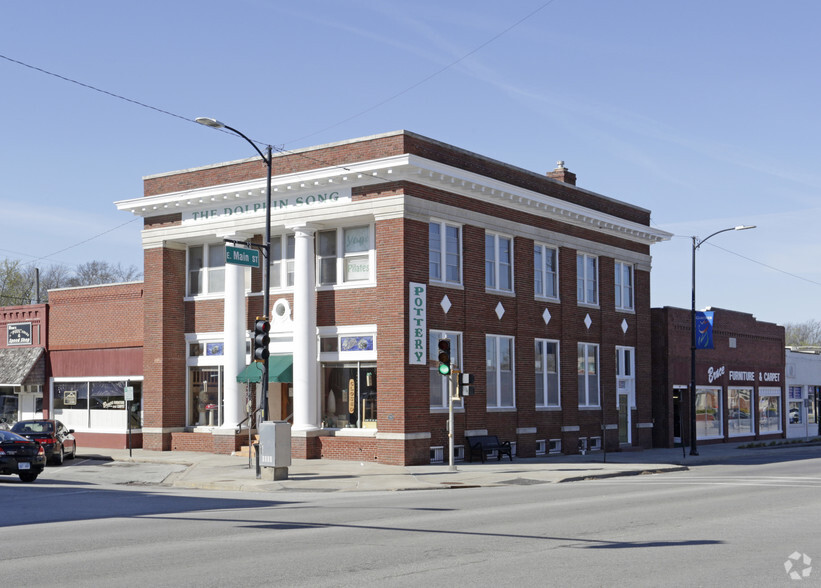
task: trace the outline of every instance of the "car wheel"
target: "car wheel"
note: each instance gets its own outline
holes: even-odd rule
[[[77,448],[76,441],[73,446],[73,449],[71,454],[70,455],[69,459],[75,459],[77,454]]]
[[[64,454],[64,449],[62,445],[61,445],[59,449],[59,452],[54,455],[53,458],[53,463],[56,465],[61,465],[63,464],[65,455]]]
[[[20,480],[25,483],[29,483],[34,482],[37,478],[39,474],[37,473],[20,473],[19,476]]]

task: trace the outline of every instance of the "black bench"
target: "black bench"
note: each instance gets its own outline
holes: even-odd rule
[[[466,441],[468,457],[468,461],[472,462],[474,454],[478,454],[484,464],[486,455],[494,451],[497,451],[497,460],[501,460],[502,455],[507,455],[512,462],[512,450],[510,441],[506,441],[500,442],[497,436],[493,435],[487,435],[483,436],[475,436],[465,437]]]

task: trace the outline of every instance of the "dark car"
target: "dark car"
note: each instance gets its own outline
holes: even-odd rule
[[[74,459],[77,450],[76,441],[73,435],[74,430],[66,428],[60,421],[44,419],[18,421],[12,428],[11,431],[39,443],[43,446],[47,459],[60,466],[66,457]]]
[[[43,446],[36,442],[9,431],[0,430],[0,474],[13,475],[18,475],[21,481],[28,483],[33,482],[45,468],[46,462],[46,454]]]

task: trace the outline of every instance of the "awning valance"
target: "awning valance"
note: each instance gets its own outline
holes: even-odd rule
[[[291,383],[293,380],[292,370],[293,360],[293,355],[278,355],[276,356],[270,356],[268,362],[269,375],[268,379],[269,383]],[[251,362],[237,377],[237,381],[241,383],[260,383],[263,365],[258,362]]]
[[[22,347],[20,348],[6,348],[0,349],[0,386],[45,385],[45,349],[41,347]]]

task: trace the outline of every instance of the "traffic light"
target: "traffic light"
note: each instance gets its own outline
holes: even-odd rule
[[[256,319],[254,327],[253,342],[253,361],[260,362],[267,362],[269,355],[269,345],[270,339],[269,334],[270,328],[270,324],[267,318],[263,316]]]
[[[449,375],[451,371],[451,344],[450,339],[445,339],[438,340],[438,346],[439,352],[438,356],[439,366],[438,370],[441,375]]]

